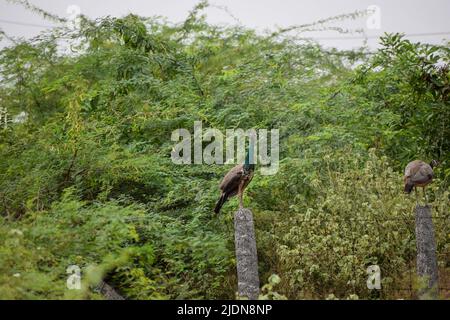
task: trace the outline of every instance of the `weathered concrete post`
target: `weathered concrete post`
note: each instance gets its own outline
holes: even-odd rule
[[[235,246],[237,266],[238,286],[238,295],[250,299],[258,299],[260,289],[258,269],[258,262],[256,244],[253,217],[252,212],[248,209],[239,209],[235,214],[234,220],[235,234]]]
[[[103,281],[102,280],[96,288],[96,292],[97,291],[102,294],[105,298],[105,300],[125,300],[122,296],[115,291],[110,285]]]
[[[417,205],[415,209],[415,227],[417,250],[417,273],[420,278],[426,280],[425,287],[418,290],[420,299],[438,299],[438,269],[436,253],[436,245],[434,233],[434,229],[431,214],[431,208],[428,206],[423,206]]]

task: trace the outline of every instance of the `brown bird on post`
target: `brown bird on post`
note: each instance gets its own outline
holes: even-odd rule
[[[245,189],[253,178],[255,165],[253,159],[254,145],[252,139],[249,144],[249,149],[248,149],[244,164],[240,164],[232,168],[225,176],[220,184],[221,195],[215,206],[214,213],[219,213],[221,208],[226,201],[233,196],[238,195],[239,199],[239,204],[240,208],[243,208],[243,193]]]
[[[429,164],[423,161],[419,160],[414,160],[407,165],[405,169],[404,178],[404,191],[409,194],[414,187],[416,198],[416,202],[418,202],[417,193],[417,187],[422,187],[423,192],[425,197],[426,203],[428,202],[425,190],[425,188],[428,184],[432,182],[434,175],[433,168],[438,165],[438,160],[432,160]]]

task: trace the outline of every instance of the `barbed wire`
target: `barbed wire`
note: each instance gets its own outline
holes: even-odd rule
[[[32,27],[46,28],[50,28],[57,27],[54,25],[46,25],[31,23],[16,21],[10,20],[0,19],[0,23],[2,23],[18,25]]]
[[[322,40],[357,40],[362,39],[360,40],[369,39],[377,39],[381,37],[383,35],[374,35],[370,36],[362,36],[340,37],[298,37],[298,39],[303,39]],[[450,31],[446,32],[438,32],[420,33],[404,34],[403,33],[404,37],[422,37],[444,35],[449,35]]]
[[[324,40],[347,40],[370,39],[377,39],[383,35],[357,36],[348,36],[340,37],[336,36],[332,37],[298,37],[298,39]],[[18,21],[4,19],[0,19],[0,23],[12,24],[17,25],[32,27],[47,28],[51,28],[58,27],[55,25],[49,25],[30,23]],[[402,33],[406,37],[423,37],[445,35],[450,35],[450,31],[444,31],[442,32],[437,32],[415,33]],[[218,9],[225,10],[227,7],[223,7],[214,5],[213,7]],[[235,19],[241,23],[237,18],[233,17]],[[225,12],[229,13],[228,11]]]

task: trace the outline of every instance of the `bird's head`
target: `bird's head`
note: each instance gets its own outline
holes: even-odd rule
[[[431,160],[430,164],[431,168],[433,168],[437,167],[440,163],[438,160],[432,159],[434,160]]]

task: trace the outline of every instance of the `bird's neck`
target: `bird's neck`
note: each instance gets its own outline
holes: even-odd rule
[[[245,160],[244,165],[244,170],[247,171],[253,171],[255,166],[254,162],[253,151],[254,153],[253,146],[253,145],[252,142],[249,146]]]

